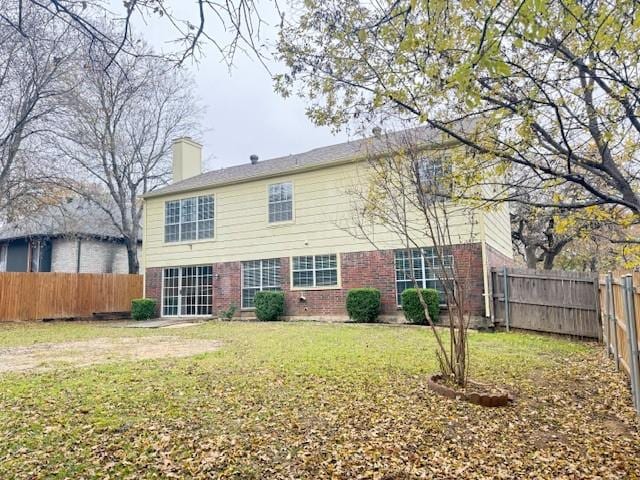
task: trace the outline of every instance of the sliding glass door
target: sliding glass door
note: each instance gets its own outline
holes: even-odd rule
[[[212,266],[190,266],[188,267],[177,267],[165,268],[163,272],[162,305],[162,316],[196,316],[211,315],[213,302],[212,285]]]

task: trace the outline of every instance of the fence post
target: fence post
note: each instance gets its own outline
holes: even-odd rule
[[[627,335],[629,343],[631,385],[634,405],[638,413],[640,413],[640,370],[638,354],[638,340],[635,322],[635,313],[633,277],[627,274],[624,278],[625,308],[625,317],[627,329]]]
[[[599,331],[598,340],[603,342],[604,332],[604,326],[602,312],[602,307],[600,299],[600,278],[598,273],[596,273],[593,278],[594,278],[595,301],[596,305],[596,314],[597,320],[600,326]]]
[[[509,332],[510,328],[510,320],[509,303],[509,299],[508,270],[507,266],[503,266],[503,277],[504,303],[505,319],[506,331]]]
[[[610,325],[609,329],[611,330],[611,322],[613,329],[611,334],[613,337],[613,341],[611,344],[616,365],[616,368],[619,372],[620,368],[620,364],[618,344],[617,329],[617,320],[615,306],[615,302],[613,294],[613,274],[609,271],[607,274],[607,286],[609,306],[608,307],[610,314]],[[625,297],[623,294],[623,302]]]
[[[604,278],[604,317],[607,324],[606,331],[603,324],[603,332],[606,332],[606,341],[605,346],[607,353],[607,358],[611,357],[611,314],[609,298],[609,275],[607,274]]]

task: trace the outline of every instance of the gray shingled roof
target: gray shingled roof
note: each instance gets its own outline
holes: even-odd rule
[[[25,219],[0,227],[0,240],[6,240],[26,237],[45,236],[51,237],[70,236],[96,237],[114,239],[120,239],[122,236],[106,213],[92,202],[78,198],[74,198],[60,204],[45,207],[37,213]]]
[[[395,143],[399,146],[406,145],[407,137],[413,141],[426,144],[439,138],[439,132],[428,127],[420,127],[412,129],[385,134],[379,138],[371,137],[319,148],[302,153],[260,161],[256,165],[249,163],[206,172],[169,185],[144,195],[147,198],[217,186],[232,183],[238,183],[289,173],[300,169],[319,168],[362,158],[367,155],[380,154],[390,150]]]

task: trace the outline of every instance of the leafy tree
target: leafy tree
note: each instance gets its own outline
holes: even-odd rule
[[[537,207],[555,207],[567,210],[587,207],[620,208],[613,215],[627,215],[626,224],[636,223],[640,208],[638,186],[640,135],[640,80],[638,39],[640,30],[640,8],[635,0],[546,2],[523,0],[472,2],[464,0],[384,0],[380,2],[362,2],[358,0],[307,0],[296,4],[299,14],[283,26],[278,47],[281,59],[287,64],[289,71],[276,77],[276,89],[286,96],[294,92],[310,100],[309,115],[317,124],[339,127],[351,121],[384,121],[387,116],[406,118],[426,124],[454,138],[467,148],[451,160],[458,164],[459,196],[477,196],[479,183],[488,187],[482,197],[521,201]],[[513,197],[511,179],[518,173],[529,177],[528,190],[555,192],[546,199]]]

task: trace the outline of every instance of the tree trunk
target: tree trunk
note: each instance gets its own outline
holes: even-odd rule
[[[125,244],[127,249],[128,261],[128,266],[129,274],[139,274],[139,263],[137,249],[137,239],[125,238]]]
[[[525,249],[525,257],[526,263],[528,268],[532,269],[536,269],[538,261],[538,259],[536,253],[537,247],[535,246],[526,246]]]

